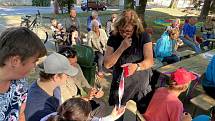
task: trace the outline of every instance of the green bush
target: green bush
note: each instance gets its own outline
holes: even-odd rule
[[[32,5],[35,6],[50,6],[50,0],[32,0]]]

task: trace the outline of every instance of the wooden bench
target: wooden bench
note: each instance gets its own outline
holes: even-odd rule
[[[208,40],[211,44],[211,48],[212,50],[215,42],[215,38],[213,39],[207,39],[207,42]]]
[[[163,66],[164,66],[163,63],[159,60],[155,58],[154,59],[154,66],[153,64],[152,69],[156,70],[157,69]]]
[[[133,100],[129,100],[126,104],[126,108],[130,111],[136,115],[138,116],[136,117],[138,117],[140,121],[146,121],[144,117],[143,118],[142,113],[141,115],[137,109],[136,101],[135,103]]]
[[[190,57],[191,56],[195,54],[197,52],[190,50],[183,50],[185,51],[177,52],[177,54],[181,59]]]
[[[194,110],[193,115],[195,115],[197,108],[197,107],[205,111],[209,111],[210,108],[214,106],[215,106],[215,100],[211,97],[206,94],[201,94],[191,99],[190,102],[195,105],[195,106]]]

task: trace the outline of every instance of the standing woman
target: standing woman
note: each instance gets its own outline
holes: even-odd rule
[[[125,80],[125,87],[124,94],[122,98],[122,105],[125,105],[126,102],[131,99],[137,103],[137,107],[141,114],[146,110],[142,101],[148,100],[144,97],[151,91],[151,86],[149,85],[151,74],[151,68],[153,64],[153,58],[152,43],[148,34],[144,31],[142,23],[135,11],[131,10],[126,10],[118,17],[114,25],[115,28],[113,34],[110,36],[108,41],[104,59],[104,65],[107,69],[113,67],[113,78],[111,86],[109,100],[109,104],[112,105],[118,104],[118,89],[119,85],[120,77],[122,73],[122,66],[128,66],[129,76]]]

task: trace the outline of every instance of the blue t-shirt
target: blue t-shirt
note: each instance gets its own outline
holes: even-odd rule
[[[183,28],[183,32],[184,36],[187,35],[191,38],[193,38],[196,33],[196,26],[194,25],[192,25],[188,23],[186,23]]]
[[[0,93],[0,121],[18,121],[19,119],[20,108],[22,104],[26,102],[27,96],[27,83],[25,79],[19,79],[21,80],[17,80],[11,81],[11,83],[9,89],[6,93]]]
[[[56,98],[47,94],[45,91],[40,88],[36,82],[33,82],[29,90],[27,102],[26,104],[25,115],[27,121],[38,121],[45,116],[53,112],[56,112],[57,108],[59,105],[59,100]]]
[[[87,19],[87,28],[88,32],[92,30],[92,20],[93,20],[92,16],[89,16]],[[96,20],[99,22],[99,28],[101,28],[101,20],[99,16]]]

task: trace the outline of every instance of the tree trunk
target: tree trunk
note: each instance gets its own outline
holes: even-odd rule
[[[169,8],[173,8],[173,9],[177,8],[177,7],[179,0],[171,0],[171,2]]]
[[[139,0],[139,6],[136,6],[136,11],[141,19],[142,19],[143,23],[143,26],[146,27],[146,24],[144,18],[145,11],[147,3],[147,0]]]
[[[133,0],[124,0],[124,9],[134,9],[134,4]]]
[[[67,2],[68,7],[67,5],[68,9],[68,13],[70,13],[71,5],[71,1],[69,0]]]
[[[208,14],[212,5],[213,1],[214,0],[205,0],[204,3],[203,8],[202,8],[199,20],[202,21],[206,19],[206,16],[208,16]]]
[[[59,5],[57,0],[55,0],[53,1],[54,9],[54,14],[59,14]]]

